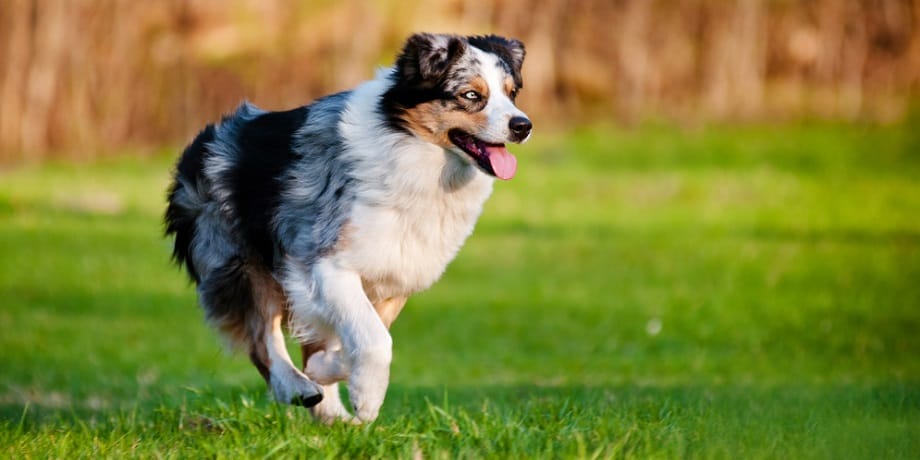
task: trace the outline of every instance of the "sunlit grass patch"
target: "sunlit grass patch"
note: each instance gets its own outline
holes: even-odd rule
[[[395,348],[391,390],[377,423],[369,426],[317,426],[304,410],[272,404],[258,375],[245,358],[226,353],[196,307],[193,287],[171,263],[160,220],[172,158],[128,159],[80,165],[59,164],[0,172],[0,448],[9,457],[123,456],[527,457],[913,458],[920,450],[920,313],[920,188],[915,183],[920,164],[909,127],[818,126],[716,128],[686,132],[655,128],[626,131],[597,129],[559,137],[547,136],[517,150],[521,168],[514,181],[498,183],[475,232],[438,285],[413,298],[393,328]]]

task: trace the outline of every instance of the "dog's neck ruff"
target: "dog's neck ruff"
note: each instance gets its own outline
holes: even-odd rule
[[[357,271],[377,291],[371,296],[383,298],[408,295],[427,288],[438,279],[471,232],[493,185],[493,178],[480,171],[467,158],[402,131],[390,129],[376,107],[381,96],[391,83],[387,75],[383,74],[355,89],[347,102],[339,127],[344,145],[343,154],[353,166],[355,204],[347,229],[342,236],[344,250],[335,254],[339,262]],[[400,243],[389,246],[380,245],[380,241]]]

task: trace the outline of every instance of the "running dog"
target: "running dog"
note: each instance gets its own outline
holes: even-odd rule
[[[174,237],[173,259],[187,268],[207,318],[233,345],[245,350],[279,402],[307,406],[318,420],[375,421],[388,385],[393,342],[388,330],[410,295],[429,287],[438,279],[471,232],[496,178],[511,179],[518,164],[504,143],[522,143],[531,136],[532,122],[514,103],[522,84],[521,69],[526,50],[520,41],[494,36],[461,36],[441,34],[415,34],[407,40],[393,67],[380,70],[373,80],[290,111],[268,112],[246,103],[219,122],[208,126],[187,146],[177,164],[165,214],[166,232]],[[302,346],[302,367],[295,366],[285,348],[284,325]],[[337,382],[346,380],[354,416],[341,403]]]

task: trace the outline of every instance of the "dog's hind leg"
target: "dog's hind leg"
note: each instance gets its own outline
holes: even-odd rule
[[[285,301],[278,286],[270,276],[263,275],[253,290],[253,296],[259,312],[258,319],[252,317],[248,326],[251,338],[250,358],[268,383],[276,400],[282,403],[313,407],[323,399],[323,389],[295,367],[287,351],[282,328]]]
[[[250,358],[255,366],[268,383],[278,402],[299,404],[310,407],[322,400],[322,389],[294,367],[287,352],[281,326],[286,303],[281,287],[266,269],[244,257],[231,231],[221,216],[217,204],[210,204],[200,209],[189,245],[188,264],[200,278],[198,287],[199,301],[205,311],[208,321],[214,326],[236,347],[248,349]]]

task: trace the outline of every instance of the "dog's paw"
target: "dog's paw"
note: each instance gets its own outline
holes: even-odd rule
[[[271,382],[272,392],[276,400],[281,403],[302,406],[308,408],[312,407],[320,403],[323,398],[323,391],[321,386],[310,380],[304,374],[291,372],[289,375],[281,376],[272,373],[270,378]]]
[[[353,406],[356,417],[362,422],[371,422],[376,419],[385,397],[389,379],[389,370],[391,358],[391,352],[389,348],[381,348],[361,352],[357,356],[348,379],[349,398]]]
[[[340,396],[338,384],[323,385],[324,396],[323,400],[318,404],[310,409],[311,413],[316,421],[327,424],[340,423],[357,423],[357,419],[347,410],[343,404]]]
[[[336,423],[359,424],[359,420],[342,407],[341,410],[324,408],[321,403],[309,409],[315,420],[326,425],[331,425]]]
[[[335,351],[320,351],[313,354],[309,359],[306,368],[307,375],[314,381],[325,386],[348,378],[348,367],[340,350]]]

